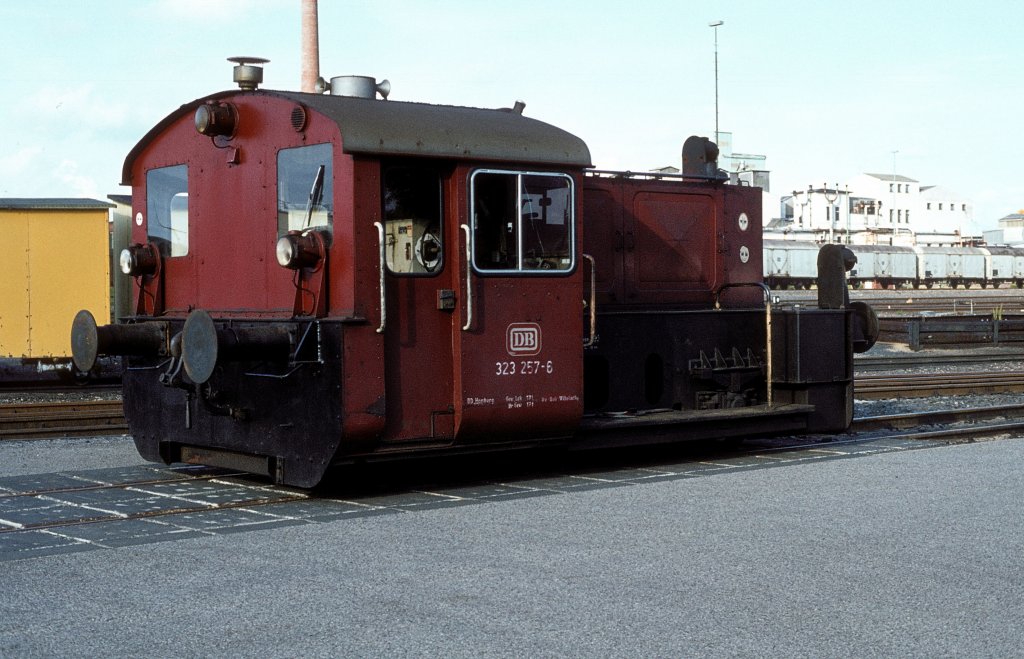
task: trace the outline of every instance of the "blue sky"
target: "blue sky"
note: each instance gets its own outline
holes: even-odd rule
[[[1024,3],[1007,0],[987,2],[732,2],[635,1],[319,0],[321,75],[361,74],[392,81],[392,99],[494,108],[525,100],[526,114],[569,130],[587,141],[598,168],[642,170],[677,163],[686,136],[714,132],[714,34],[708,23],[719,19],[719,97],[721,130],[732,132],[736,152],[766,154],[774,193],[846,179],[861,172],[889,173],[895,170],[928,185],[940,185],[974,201],[976,229],[995,228],[998,218],[1024,207],[1024,183],[1017,157],[1023,153],[1024,72]],[[264,87],[297,90],[300,70],[300,0],[37,0],[0,3],[0,41],[4,49],[0,76],[0,197],[85,196],[100,198],[128,191],[118,185],[126,153],[153,124],[183,103],[232,86],[230,55],[268,57]]]

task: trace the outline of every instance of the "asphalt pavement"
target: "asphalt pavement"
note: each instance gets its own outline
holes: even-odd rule
[[[541,492],[533,496],[495,498],[480,505],[425,506],[325,521],[0,562],[0,657],[162,656],[357,657],[667,657],[694,656],[847,657],[1022,656],[1024,645],[1024,524],[1022,520],[1024,439],[1008,439],[970,444],[861,454],[858,458],[794,462],[685,477],[618,482],[615,470],[591,475],[590,487],[562,487],[555,478],[516,481]],[[112,439],[70,444],[58,457],[43,444],[0,446],[0,476],[140,463],[129,441]]]

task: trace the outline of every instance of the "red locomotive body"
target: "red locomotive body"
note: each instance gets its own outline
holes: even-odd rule
[[[71,332],[77,365],[88,371],[99,354],[125,354],[124,395],[126,414],[141,455],[154,461],[207,463],[267,474],[276,481],[309,488],[334,464],[396,454],[509,447],[555,442],[582,444],[797,430],[843,430],[852,418],[852,343],[860,338],[854,313],[847,309],[771,310],[761,283],[760,191],[723,184],[714,173],[659,180],[590,172],[590,151],[580,139],[516,111],[437,106],[362,98],[245,89],[213,95],[183,106],[151,130],[127,157],[123,181],[133,187],[134,244],[122,254],[122,269],[136,279],[137,311],[122,324],[100,327],[83,311]]]

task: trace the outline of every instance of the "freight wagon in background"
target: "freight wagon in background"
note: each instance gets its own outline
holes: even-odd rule
[[[913,246],[862,244],[846,245],[856,256],[857,262],[849,272],[848,280],[852,286],[877,286],[883,288],[979,287],[983,288],[1008,286],[1024,288],[1024,248],[1003,246]],[[816,255],[820,245],[812,241],[765,239],[762,244],[765,282],[773,288],[811,288],[817,275]]]
[[[820,245],[811,241],[788,241],[765,239],[763,243],[763,259],[765,283],[772,288],[781,288],[788,287],[810,289],[817,279],[817,261]]]
[[[0,386],[8,386],[29,381],[72,381],[71,348],[67,333],[67,317],[84,307],[100,318],[110,318],[110,239],[108,211],[114,204],[93,199],[71,198],[0,198],[0,233],[4,239],[4,258],[0,259]]]

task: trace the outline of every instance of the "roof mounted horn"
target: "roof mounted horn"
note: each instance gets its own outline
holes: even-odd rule
[[[389,80],[384,80],[378,83],[375,78],[367,76],[349,75],[345,76],[332,77],[329,83],[322,78],[318,79],[316,89],[319,93],[328,92],[332,95],[371,99],[375,99],[378,93],[386,101],[391,90],[391,86]]]

